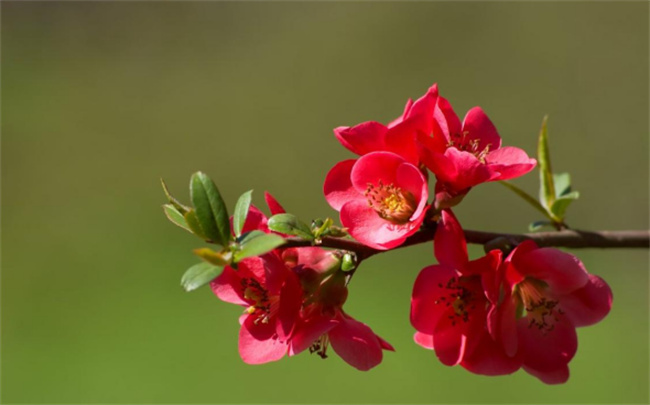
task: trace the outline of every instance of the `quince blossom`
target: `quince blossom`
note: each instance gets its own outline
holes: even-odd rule
[[[588,273],[581,261],[572,255],[553,248],[540,248],[532,241],[525,241],[516,248],[504,262],[502,272],[504,279],[505,299],[491,315],[493,327],[492,333],[502,345],[507,355],[512,358],[520,358],[524,369],[547,384],[556,384],[566,382],[569,376],[568,364],[577,351],[577,337],[575,328],[595,324],[601,320],[609,313],[612,303],[612,292],[606,282],[599,277]]]
[[[331,169],[326,178],[324,186],[325,197],[331,207],[340,212],[341,223],[355,239],[368,246],[378,249],[390,249],[400,245],[410,235],[418,230],[424,219],[427,208],[428,190],[426,178],[419,169],[400,156],[390,152],[372,152],[356,160],[347,160],[339,163]]]
[[[435,174],[438,181],[436,185],[436,208],[447,208],[458,203],[470,188],[484,182],[511,179],[526,174],[536,166],[536,160],[529,158],[523,150],[515,147],[501,147],[501,139],[494,125],[480,107],[475,107],[469,110],[462,123],[447,100],[438,96],[433,115],[432,132],[419,132],[417,138],[420,144],[420,158],[424,165]]]
[[[493,250],[480,259],[469,261],[462,228],[451,211],[443,210],[436,232],[434,243],[434,252],[439,264],[426,267],[419,274],[414,285],[411,303],[411,322],[416,331],[414,341],[425,348],[434,350],[440,361],[449,367],[458,364],[473,371],[491,375],[511,373],[519,368],[519,364],[506,357],[491,341],[486,324],[488,310],[498,301],[499,293],[497,282],[497,271],[501,263],[502,253],[498,250]]]

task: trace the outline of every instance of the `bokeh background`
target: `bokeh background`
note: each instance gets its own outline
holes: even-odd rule
[[[271,2],[2,2],[2,291],[1,401],[14,403],[647,403],[649,372],[648,250],[575,250],[590,271],[605,278],[614,289],[614,307],[606,321],[579,331],[579,351],[571,364],[572,378],[563,386],[546,386],[523,372],[492,379],[441,365],[432,353],[414,345],[408,317],[411,286],[419,270],[434,261],[430,244],[381,255],[363,264],[353,281],[346,309],[392,343],[398,349],[369,373],[358,372],[334,356],[324,361],[309,353],[269,365],[247,366],[237,354],[238,307],[219,302],[207,288],[188,294],[178,284],[184,270],[197,261],[190,251],[203,243],[167,222],[160,207],[164,200],[158,177],[164,177],[175,194],[188,202],[189,176],[202,169],[216,181],[231,208],[240,192],[255,188],[254,201],[261,206],[263,190],[270,190],[290,211],[305,219],[336,215],[323,200],[321,189],[326,171],[338,161],[353,156],[338,144],[330,129],[369,120],[388,121],[399,115],[408,97],[417,98],[435,81],[460,114],[476,104],[483,107],[499,129],[505,144],[520,146],[533,155],[541,118],[548,113],[554,170],[570,172],[582,198],[569,210],[569,225],[584,229],[643,229],[648,227],[648,2],[581,2],[408,2]],[[524,232],[529,222],[540,219],[536,212],[496,183],[475,188],[456,211],[468,229]],[[537,189],[537,175],[532,173],[516,183],[534,194]]]

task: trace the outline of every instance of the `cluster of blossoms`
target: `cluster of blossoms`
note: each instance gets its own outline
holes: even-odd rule
[[[411,302],[411,322],[415,330],[414,342],[433,351],[444,365],[459,365],[474,373],[489,375],[510,374],[521,368],[548,384],[564,383],[569,377],[568,364],[577,350],[576,327],[594,324],[606,316],[612,305],[611,289],[602,279],[589,273],[575,256],[553,248],[540,248],[532,241],[525,241],[508,252],[493,250],[477,260],[469,260],[463,231],[452,210],[477,184],[510,179],[529,173],[537,163],[518,147],[501,147],[501,139],[495,127],[480,107],[470,109],[462,122],[434,85],[418,101],[408,101],[402,115],[387,125],[371,121],[351,127],[339,127],[333,131],[341,144],[360,157],[339,162],[327,174],[324,186],[325,199],[340,215],[340,221],[350,235],[367,247],[382,251],[398,247],[422,227],[435,227],[434,254],[438,263],[422,269],[415,282]],[[360,370],[368,370],[381,363],[383,350],[393,350],[392,346],[343,310],[350,275],[342,267],[344,252],[312,246],[287,248],[280,246],[258,257],[249,257],[228,266],[211,283],[212,290],[222,300],[243,306],[245,310],[240,319],[239,350],[243,361],[253,364],[267,363],[308,350],[326,358],[329,345],[345,361]],[[272,234],[267,216],[251,205],[242,231]],[[286,212],[274,198],[265,194],[272,215]],[[429,191],[429,176],[436,176],[434,189]]]
[[[338,163],[327,175],[324,190],[328,203],[339,212],[341,222],[355,239],[375,249],[390,249],[400,245],[423,225],[438,222],[434,242],[434,252],[438,263],[422,270],[414,285],[411,309],[411,322],[416,331],[415,342],[425,348],[432,349],[444,365],[460,365],[471,372],[488,375],[510,374],[521,367],[544,382],[552,384],[565,382],[569,375],[568,364],[577,350],[576,327],[595,324],[608,314],[612,300],[611,290],[603,280],[587,272],[581,262],[574,256],[553,248],[540,248],[532,241],[523,242],[504,258],[502,250],[494,250],[478,260],[469,261],[463,231],[451,210],[473,187],[485,182],[511,179],[529,173],[537,163],[518,147],[501,147],[501,139],[495,127],[480,107],[472,107],[461,122],[448,101],[439,95],[435,84],[417,101],[407,103],[403,115],[387,125],[369,121],[352,127],[339,127],[334,131],[341,144],[360,157]],[[429,171],[435,176],[435,188],[432,194],[428,188]],[[433,197],[430,206],[427,199],[431,193]]]
[[[337,251],[328,251],[318,247],[276,249],[259,257],[246,258],[239,262],[236,270],[229,266],[211,283],[212,290],[223,301],[245,306],[244,314],[240,317],[239,352],[245,363],[256,364],[279,360],[286,355],[292,356],[306,350],[326,358],[329,345],[345,361],[359,370],[367,371],[382,361],[382,350],[394,350],[392,346],[378,336],[367,326],[345,313],[342,307],[347,298],[346,273],[341,270],[341,254]],[[252,205],[242,231],[246,232],[255,230],[270,233],[265,215]],[[284,213],[284,208],[267,192],[266,199],[272,214]]]

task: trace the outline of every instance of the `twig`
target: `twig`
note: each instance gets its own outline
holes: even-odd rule
[[[521,234],[513,234],[465,230],[465,237],[468,243],[485,245],[486,250],[501,249],[515,245],[525,240],[534,240],[539,247],[601,248],[650,248],[650,230],[638,231],[634,230],[616,231],[593,231],[565,230],[554,232],[545,232]],[[360,260],[385,251],[372,248],[350,239],[323,237],[319,246],[356,252]],[[420,230],[408,238],[399,248],[411,246],[432,241],[435,234],[435,227]],[[311,246],[311,241],[292,237],[287,239],[287,243],[282,247],[296,247]]]

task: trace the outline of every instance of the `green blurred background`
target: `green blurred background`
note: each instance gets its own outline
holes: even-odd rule
[[[187,201],[189,175],[203,169],[217,182],[231,208],[240,193],[253,187],[258,206],[264,190],[270,190],[290,211],[305,219],[336,215],[325,203],[321,189],[326,171],[337,161],[353,156],[338,144],[330,129],[369,120],[388,121],[399,115],[408,97],[418,98],[435,81],[459,113],[480,104],[498,127],[506,145],[518,145],[534,155],[537,132],[544,114],[549,114],[554,170],[570,172],[582,198],[569,211],[569,224],[582,229],[643,229],[648,227],[648,3],[468,2],[351,3],[111,2],[2,2],[2,294],[1,401],[12,403],[648,403],[649,366],[648,250],[575,250],[590,271],[606,278],[614,290],[614,307],[608,318],[596,326],[579,330],[580,349],[571,364],[572,378],[563,386],[546,386],[524,372],[492,379],[441,365],[433,353],[413,344],[408,318],[410,291],[419,269],[434,262],[430,244],[382,255],[365,263],[355,277],[346,309],[392,343],[398,349],[369,373],[358,372],[333,355],[326,361],[308,354],[262,366],[245,366],[236,353],[239,308],[218,301],[207,288],[187,295],[178,284],[184,270],[197,261],[190,251],[203,243],[166,221],[160,207],[164,200],[158,178],[164,176],[173,192]],[[499,185],[487,184],[473,190],[456,212],[468,229],[521,232],[539,215]],[[537,191],[537,175],[531,174],[516,182],[531,192]]]

